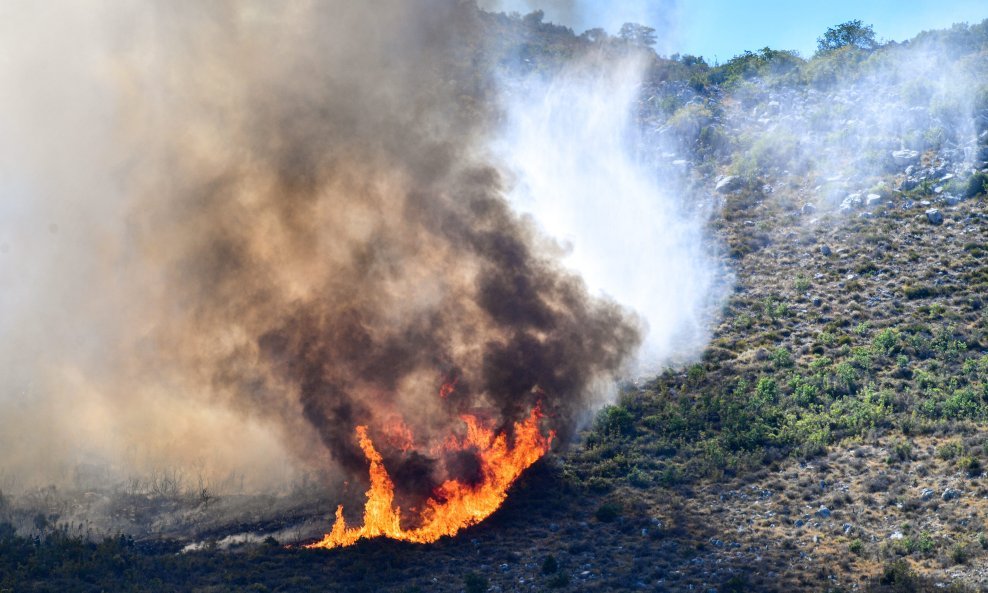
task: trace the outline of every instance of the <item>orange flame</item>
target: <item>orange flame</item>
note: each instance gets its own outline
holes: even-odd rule
[[[527,419],[514,425],[515,438],[512,446],[508,445],[506,433],[496,434],[472,415],[461,416],[467,427],[466,437],[457,443],[459,449],[476,448],[483,478],[475,485],[464,484],[457,480],[447,480],[439,486],[425,504],[418,527],[406,530],[401,527],[401,509],[394,507],[394,485],[383,463],[383,459],[368,435],[366,426],[358,426],[356,430],[359,443],[370,464],[370,482],[362,527],[348,527],[343,516],[343,505],[338,506],[332,531],[320,541],[305,547],[314,548],[332,548],[352,545],[361,539],[383,537],[418,543],[433,542],[444,536],[451,536],[464,528],[479,523],[495,511],[504,501],[508,489],[521,474],[547,452],[554,434],[543,436],[538,427],[542,412],[536,407]]]
[[[456,390],[456,388],[459,378],[455,377],[456,378],[449,379],[443,382],[440,388],[439,394],[440,398],[445,399]]]
[[[413,435],[409,427],[398,417],[393,417],[384,423],[383,428],[384,435],[387,445],[400,450],[406,452],[414,448],[415,444]]]

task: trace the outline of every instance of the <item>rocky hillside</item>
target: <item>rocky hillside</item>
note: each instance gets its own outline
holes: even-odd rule
[[[50,491],[0,502],[0,591],[493,591],[869,591],[982,590],[988,587],[988,307],[988,86],[988,21],[873,49],[843,48],[805,60],[764,50],[715,67],[691,59],[654,59],[640,98],[640,153],[654,168],[714,211],[708,225],[735,285],[701,361],[623,386],[618,404],[605,408],[573,447],[538,464],[514,489],[504,507],[488,521],[455,538],[422,547],[377,540],[326,553],[286,548],[325,530],[333,503],[307,485],[293,498],[260,500],[167,490],[107,496],[126,527],[167,515],[153,536],[86,537],[83,527],[59,523],[58,512],[80,503],[75,494]],[[594,44],[619,42],[581,37],[533,18],[488,17],[487,26],[516,51],[503,66],[549,70]]]

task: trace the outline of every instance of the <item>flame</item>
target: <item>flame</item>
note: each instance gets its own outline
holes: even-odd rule
[[[453,377],[455,378],[448,379],[443,382],[440,388],[439,394],[440,398],[445,399],[456,390],[457,384],[459,380],[459,377]]]
[[[418,527],[406,529],[401,528],[401,509],[394,506],[394,485],[383,463],[383,458],[368,435],[367,426],[358,426],[356,430],[358,441],[370,465],[370,482],[362,527],[348,527],[343,516],[343,505],[338,506],[332,531],[320,541],[305,547],[314,548],[332,548],[352,545],[361,539],[383,537],[418,543],[433,542],[444,536],[452,536],[462,529],[480,522],[494,512],[504,501],[508,489],[521,474],[548,451],[554,432],[544,437],[538,427],[542,414],[539,408],[534,408],[527,419],[514,425],[514,443],[509,446],[506,433],[496,433],[473,415],[460,416],[466,425],[466,436],[446,444],[461,450],[475,447],[480,463],[482,479],[474,485],[450,479],[438,486],[420,514]]]
[[[383,424],[383,432],[387,445],[399,450],[406,452],[414,448],[415,444],[413,435],[411,430],[399,417],[392,417]]]

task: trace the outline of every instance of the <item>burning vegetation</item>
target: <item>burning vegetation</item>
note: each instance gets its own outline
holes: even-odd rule
[[[464,438],[450,437],[435,453],[440,456],[466,454],[476,459],[476,475],[471,483],[451,478],[439,485],[418,513],[417,527],[403,528],[401,509],[395,506],[395,486],[384,465],[384,460],[369,437],[367,427],[358,425],[356,432],[360,446],[370,464],[370,482],[361,528],[347,528],[342,505],[338,507],[332,531],[309,548],[330,548],[351,545],[364,538],[383,537],[418,543],[428,543],[457,532],[484,519],[496,510],[504,500],[508,489],[521,474],[549,450],[552,434],[544,436],[538,428],[542,413],[536,407],[527,419],[514,425],[512,444],[508,442],[508,435],[484,426],[478,418],[468,415],[461,417],[467,429]]]

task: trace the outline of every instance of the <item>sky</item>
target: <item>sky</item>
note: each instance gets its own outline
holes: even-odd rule
[[[988,17],[988,3],[983,0],[766,0],[745,2],[734,0],[480,0],[480,5],[489,10],[515,11],[525,13],[537,8],[545,10],[545,20],[569,26],[578,33],[599,26],[614,34],[624,22],[637,22],[656,28],[659,39],[655,49],[660,55],[683,54],[703,55],[710,63],[724,62],[746,50],[754,51],[766,47],[797,50],[804,57],[810,57],[816,51],[816,40],[830,27],[850,20],[859,19],[872,26],[879,40],[904,41],[925,30],[946,28],[958,22],[978,23]]]

